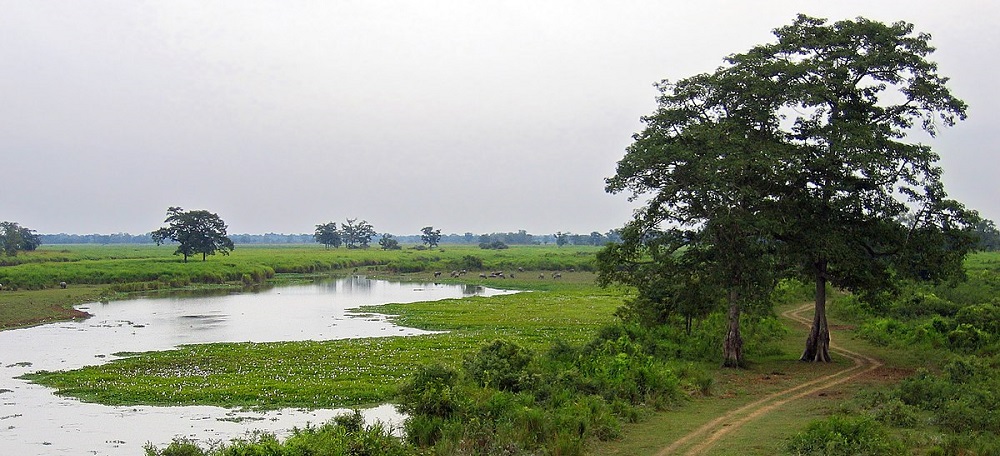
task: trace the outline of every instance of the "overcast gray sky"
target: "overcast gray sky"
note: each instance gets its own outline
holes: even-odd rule
[[[932,35],[936,60],[955,95],[969,103],[969,119],[931,139],[919,136],[941,155],[948,194],[1000,222],[1000,142],[997,58],[1000,54],[1000,1],[662,1],[282,1],[0,0],[0,217],[44,233],[143,233],[161,227],[168,206],[211,210],[227,221],[230,233],[311,233],[317,223],[364,218],[378,231],[412,235],[428,224],[450,233],[528,230],[532,234],[603,231],[623,225],[633,210],[624,197],[605,194],[603,185],[641,124],[639,118],[655,109],[655,82],[715,70],[725,56],[773,40],[772,29],[790,23],[798,12],[834,20],[862,17],[889,22],[903,20]]]

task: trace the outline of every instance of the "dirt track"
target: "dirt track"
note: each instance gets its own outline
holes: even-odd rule
[[[787,403],[850,380],[879,368],[883,364],[871,357],[844,349],[831,342],[830,351],[853,361],[852,365],[831,374],[776,392],[756,401],[731,411],[707,423],[685,435],[657,453],[657,456],[663,456],[680,454],[687,455],[702,455],[724,436],[751,421],[767,414]],[[811,325],[811,319],[800,315],[812,311],[814,304],[807,304],[800,307],[784,312],[782,316],[807,326]]]

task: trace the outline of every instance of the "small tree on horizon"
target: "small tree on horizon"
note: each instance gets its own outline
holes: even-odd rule
[[[428,226],[421,229],[422,234],[421,237],[422,242],[430,248],[435,248],[439,244],[441,237],[441,229],[434,230],[433,226]]]
[[[357,221],[357,219],[348,219],[341,226],[341,230],[343,241],[347,248],[351,249],[362,248],[368,248],[372,238],[377,234],[372,225],[365,220]]]
[[[337,224],[334,222],[330,222],[325,224],[316,225],[314,236],[315,241],[322,244],[328,249],[332,246],[334,248],[338,248],[342,245],[343,241],[341,233],[337,228]]]
[[[152,239],[158,246],[169,240],[179,243],[175,255],[183,255],[183,262],[187,262],[188,257],[200,253],[203,257],[203,261],[207,261],[207,255],[214,255],[217,250],[226,256],[234,249],[234,245],[226,232],[228,227],[218,215],[204,210],[185,211],[179,207],[169,207],[167,213],[167,218],[163,221],[170,225],[152,232]]]
[[[382,250],[400,250],[401,247],[397,239],[396,239],[390,234],[384,233],[379,240],[379,244]]]

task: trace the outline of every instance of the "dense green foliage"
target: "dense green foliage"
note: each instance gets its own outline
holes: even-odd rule
[[[794,436],[789,445],[790,454],[805,456],[890,456],[903,454],[906,452],[902,442],[891,436],[884,426],[867,416],[855,417],[839,416],[835,415],[827,419],[811,423],[805,431]]]
[[[409,414],[405,427],[408,441],[422,447],[433,447],[438,454],[494,454],[501,450],[508,454],[541,453],[552,454],[581,454],[588,439],[605,440],[620,437],[622,420],[635,420],[643,409],[653,409],[675,402],[682,396],[678,372],[645,352],[639,345],[625,337],[614,339],[598,338],[585,346],[575,348],[558,342],[542,355],[510,342],[496,341],[467,356],[460,371],[440,364],[431,364],[423,367],[400,388],[399,408]]]
[[[342,245],[343,241],[341,232],[339,231],[335,222],[329,222],[325,224],[316,225],[314,236],[315,241],[327,247],[339,248]]]
[[[846,407],[846,412],[869,417],[900,435],[907,446],[934,454],[996,454],[1000,447],[1000,373],[1000,253],[973,253],[966,262],[966,281],[957,283],[909,283],[899,296],[873,304],[861,301],[850,295],[839,297],[834,304],[838,316],[858,322],[857,334],[875,344],[916,354],[923,362],[913,375],[884,390],[872,391]]]
[[[42,243],[40,237],[32,230],[21,226],[15,222],[4,221],[0,223],[0,253],[7,256],[16,256],[18,251],[34,251]]]

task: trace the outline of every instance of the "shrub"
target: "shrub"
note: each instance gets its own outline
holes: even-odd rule
[[[910,428],[915,426],[918,421],[916,409],[897,398],[892,398],[880,403],[872,410],[873,417],[880,422],[887,425],[898,427]]]
[[[504,391],[517,392],[531,387],[537,375],[530,372],[528,368],[533,356],[530,351],[511,342],[497,340],[482,349],[474,355],[467,357],[463,364],[465,371],[478,385],[492,387]]]
[[[810,423],[805,431],[794,436],[791,440],[788,447],[789,452],[796,455],[852,456],[869,455],[890,455],[905,454],[905,448],[901,442],[891,437],[882,425],[867,416],[857,417],[834,416]]]
[[[161,451],[151,444],[147,444],[144,449],[146,456],[205,456],[206,453],[196,444],[192,441],[187,439],[176,439]]]
[[[487,249],[500,250],[509,248],[505,243],[499,240],[497,240],[487,243],[480,243],[479,246],[482,249]]]
[[[991,334],[1000,334],[1000,308],[992,304],[981,304],[962,308],[955,314],[955,322],[971,326]]]
[[[989,335],[969,324],[959,324],[954,330],[948,333],[948,339],[950,347],[954,350],[963,351],[974,351],[984,346],[989,339]]]
[[[451,368],[439,363],[435,363],[419,367],[414,375],[407,380],[399,389],[397,395],[398,402],[396,407],[402,412],[411,414],[447,418],[459,409],[459,402],[455,391],[458,380],[458,372]]]
[[[455,269],[476,270],[483,269],[484,265],[482,258],[476,256],[470,255],[465,255],[456,266]]]
[[[905,296],[895,300],[892,305],[890,310],[893,315],[902,318],[911,318],[934,315],[950,316],[954,315],[960,307],[952,301],[938,297],[935,293],[927,291],[917,290],[912,292],[909,296]]]

